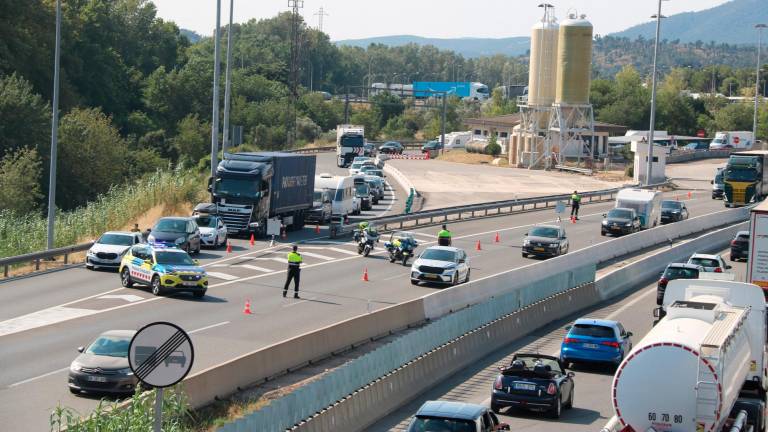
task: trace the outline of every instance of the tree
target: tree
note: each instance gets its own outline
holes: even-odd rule
[[[120,184],[124,179],[129,150],[127,144],[113,125],[110,118],[96,108],[84,109],[77,108],[61,118],[59,130],[59,143],[57,189],[57,206],[63,209],[71,209],[84,204],[89,200],[108,191],[110,187]]]
[[[37,150],[37,154],[46,153],[49,148],[50,134],[50,121],[51,115],[50,108],[40,95],[35,93],[30,83],[15,73],[9,76],[0,77],[0,157],[23,147],[27,147]]]
[[[371,97],[372,106],[372,110],[377,121],[377,129],[384,127],[390,119],[401,115],[405,109],[402,99],[398,96],[388,92],[384,92]]]
[[[42,197],[40,186],[42,171],[40,158],[36,150],[32,148],[23,147],[7,153],[0,161],[0,209],[7,209],[19,215],[24,215],[34,210]]]
[[[494,157],[498,156],[501,152],[501,146],[497,142],[496,132],[492,132],[489,138],[485,149],[485,153]]]
[[[606,103],[596,114],[597,120],[605,122],[624,125],[634,129],[647,129],[649,124],[650,102],[650,94],[643,86],[638,72],[631,66],[626,66],[616,75],[615,84],[610,90],[609,95],[605,95]]]
[[[187,161],[195,164],[207,154],[210,142],[210,133],[211,129],[209,124],[201,122],[196,114],[190,114],[179,122],[177,128],[178,134],[170,141],[173,147],[179,161]]]
[[[495,88],[492,93],[491,100],[483,106],[484,115],[489,116],[496,116],[514,113],[517,109],[515,102],[504,97],[503,90],[500,88]]]
[[[746,130],[751,131],[753,122],[753,106],[750,104],[734,103],[726,106],[715,114],[714,120],[717,130],[726,131],[737,131]]]

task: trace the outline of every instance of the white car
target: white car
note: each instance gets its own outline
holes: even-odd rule
[[[467,254],[462,250],[454,247],[442,246],[432,246],[423,251],[412,265],[410,278],[412,284],[417,285],[421,282],[430,282],[444,284],[455,285],[468,282],[470,278],[470,263]]]
[[[127,250],[135,244],[144,243],[144,239],[142,233],[138,232],[129,232],[111,231],[103,234],[94,243],[88,251],[86,257],[86,268],[93,270],[100,267],[117,269],[120,265],[123,256]]]
[[[361,214],[361,210],[362,204],[361,199],[357,196],[353,196],[353,209],[352,213],[353,215],[357,215]]]
[[[687,263],[702,266],[705,272],[712,272],[721,273],[732,268],[730,265],[726,264],[725,260],[719,255],[706,254],[694,253],[689,259]]]
[[[360,173],[360,169],[363,165],[363,162],[353,162],[348,170],[350,176],[352,176],[356,175]]]
[[[217,248],[226,245],[227,241],[227,228],[222,219],[218,216],[212,215],[202,214],[195,217],[197,223],[201,234],[201,245],[203,246]]]

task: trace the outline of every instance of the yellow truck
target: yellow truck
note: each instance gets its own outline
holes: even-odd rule
[[[768,151],[754,151],[735,152],[731,154],[724,171],[724,200],[726,207],[742,206],[760,201],[768,195],[768,159]]]

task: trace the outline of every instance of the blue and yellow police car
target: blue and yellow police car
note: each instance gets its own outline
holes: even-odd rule
[[[154,295],[161,295],[166,293],[189,292],[196,297],[204,297],[208,286],[208,278],[204,269],[184,251],[175,247],[159,244],[136,244],[124,255],[119,268],[119,273],[123,287],[131,287],[135,284],[148,285]]]

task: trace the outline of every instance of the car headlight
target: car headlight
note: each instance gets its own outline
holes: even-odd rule
[[[148,243],[152,243],[155,242],[156,238],[151,233],[149,236],[148,234],[147,241]]]
[[[87,253],[88,256],[94,256],[97,254],[91,249],[89,249]]]
[[[79,364],[75,362],[72,362],[70,366],[70,371],[75,372],[80,372],[82,369],[82,365]]]
[[[632,223],[630,222],[628,222],[626,223],[625,224],[626,227],[631,227],[632,225]]]
[[[119,369],[118,372],[117,370],[118,374],[129,376],[133,376],[134,374],[130,367],[129,368]]]
[[[554,243],[550,244],[549,243],[548,247],[553,248],[557,248],[558,246],[558,244]]]
[[[530,246],[530,241],[531,240],[525,239],[523,243],[525,247],[526,246]]]
[[[603,225],[607,226],[608,225],[608,221],[607,220],[603,220],[602,222],[602,226]]]
[[[184,243],[186,240],[186,238],[184,237],[180,237],[175,240],[175,244],[179,245]]]

